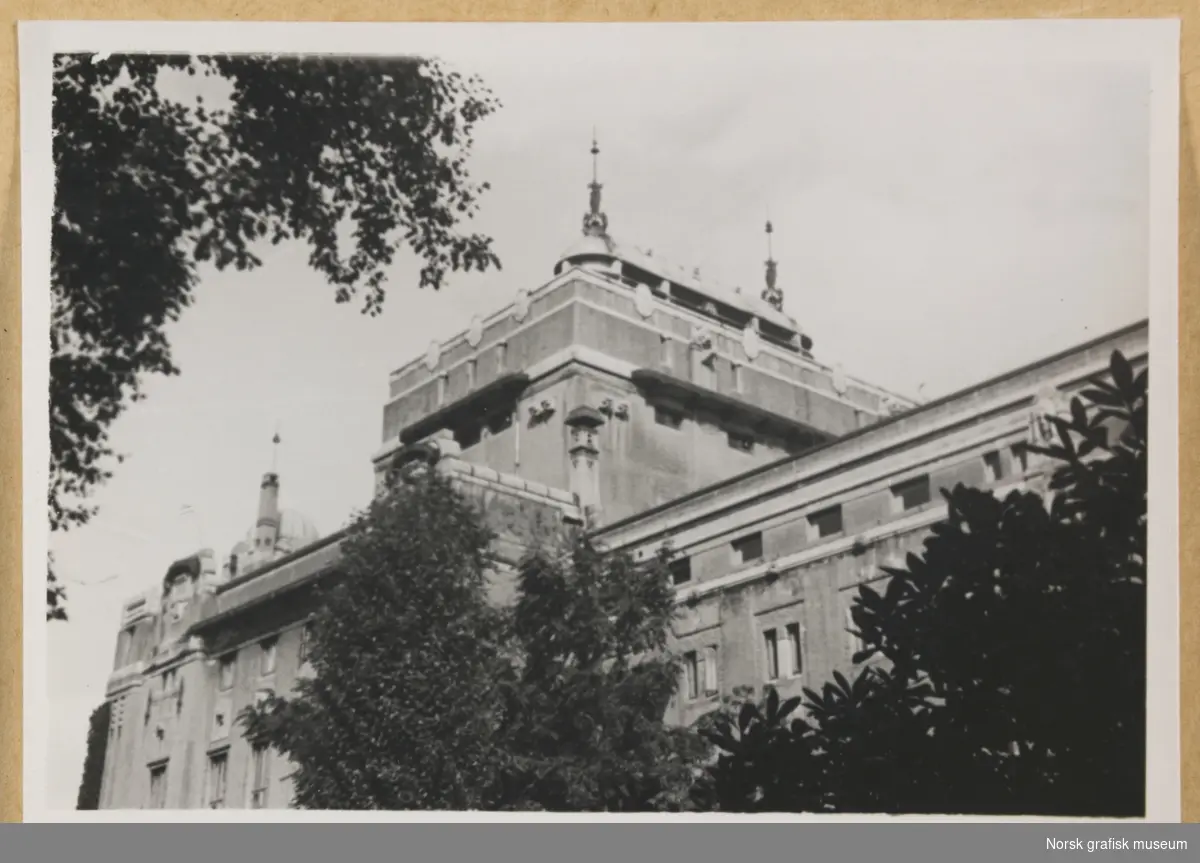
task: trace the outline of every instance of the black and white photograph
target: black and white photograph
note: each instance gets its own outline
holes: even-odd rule
[[[1179,820],[1176,297],[1179,31],[1169,21],[866,24],[446,25],[35,24],[21,28],[25,471],[25,816],[37,820],[300,820],[374,811],[390,818],[708,817]]]

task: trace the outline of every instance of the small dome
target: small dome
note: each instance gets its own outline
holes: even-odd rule
[[[584,235],[559,257],[560,263],[579,258],[587,258],[599,256],[610,257],[614,254],[614,248],[612,243],[604,237],[595,235]]]
[[[320,537],[318,530],[308,518],[298,511],[290,509],[284,509],[280,515],[280,523],[278,537],[276,543],[276,550],[286,553],[297,550],[317,541]]]

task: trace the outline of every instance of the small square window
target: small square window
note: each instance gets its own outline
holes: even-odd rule
[[[1029,453],[1027,444],[1023,443],[1018,443],[1012,447],[1012,453],[1014,469],[1019,474],[1025,474],[1028,470],[1028,463]]]
[[[907,510],[914,509],[929,503],[932,499],[929,475],[922,475],[893,486],[891,491],[901,510]]]
[[[742,564],[747,564],[763,559],[763,537],[761,532],[757,532],[733,541],[732,546],[736,561]]]
[[[682,557],[674,560],[669,563],[668,567],[670,571],[673,585],[680,585],[689,582],[692,577],[690,557]]]
[[[836,535],[844,530],[842,508],[840,504],[811,514],[808,517],[812,537],[818,539]]]
[[[990,483],[994,483],[1000,480],[1004,477],[1004,467],[1000,452],[993,451],[984,453],[983,460],[985,472],[986,482]]]
[[[729,447],[738,451],[748,453],[753,452],[755,445],[755,441],[752,436],[736,432],[727,432],[727,439]]]
[[[654,412],[655,422],[659,425],[674,429],[681,428],[683,421],[683,413],[661,406],[656,406]]]

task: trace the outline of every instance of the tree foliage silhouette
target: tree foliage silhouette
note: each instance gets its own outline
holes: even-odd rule
[[[81,781],[77,799],[77,810],[95,810],[100,808],[100,798],[108,735],[111,719],[111,702],[106,700],[92,712],[89,722],[86,753]]]
[[[301,678],[292,695],[269,698],[243,715],[244,732],[284,753],[294,765],[295,805],[303,808],[627,811],[680,808],[687,804],[693,766],[706,748],[693,733],[664,725],[664,710],[676,686],[678,666],[665,649],[673,602],[666,565],[636,566],[626,557],[601,555],[580,532],[545,535],[520,563],[513,605],[492,605],[488,587],[493,536],[480,511],[436,471],[411,477],[371,505],[349,531],[335,579],[322,587],[312,628],[311,674]]]
[[[507,688],[502,742],[508,754],[502,807],[556,811],[675,811],[687,807],[694,769],[706,751],[701,740],[690,730],[666,725],[663,716],[679,682],[680,665],[666,647],[676,605],[665,552],[645,566],[638,566],[625,554],[602,554],[582,531],[575,531],[563,547],[538,546],[521,564],[513,623],[518,664]]]
[[[487,236],[460,233],[460,225],[475,213],[484,184],[473,183],[465,167],[475,125],[499,106],[479,82],[427,60],[240,55],[203,56],[64,54],[55,59],[52,118],[56,184],[52,239],[50,402],[51,463],[48,502],[53,530],[84,524],[94,511],[88,494],[109,476],[116,457],[109,445],[109,429],[128,404],[142,398],[146,376],[178,374],[165,330],[192,302],[201,264],[246,270],[259,266],[262,245],[296,240],[309,247],[309,264],[330,282],[338,303],[362,296],[364,312],[377,315],[384,303],[387,269],[404,246],[421,260],[419,286],[438,289],[449,271],[500,265]],[[218,105],[169,95],[171,78],[206,77],[226,83],[229,99]],[[62,608],[61,586],[51,574],[50,610]]]
[[[777,696],[716,718],[708,735],[721,753],[696,791],[711,806],[738,811],[794,810],[1129,816],[1144,812],[1146,633],[1147,372],[1136,374],[1121,353],[1112,354],[1108,380],[1098,380],[1071,401],[1069,416],[1050,418],[1058,442],[1032,450],[1047,459],[1049,501],[1033,491],[1014,491],[1001,500],[986,491],[959,486],[945,494],[949,513],[903,568],[889,569],[886,589],[860,588],[851,616],[865,647],[855,661],[874,660],[850,680],[839,674],[818,692],[806,689],[806,717],[794,717],[798,701],[771,709]]]

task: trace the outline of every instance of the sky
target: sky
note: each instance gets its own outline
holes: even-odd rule
[[[265,249],[263,266],[250,274],[203,271],[193,307],[168,331],[181,375],[148,380],[145,401],[130,408],[112,428],[112,445],[128,457],[94,499],[101,511],[87,527],[50,539],[60,573],[67,580],[69,622],[48,627],[50,749],[46,764],[50,808],[74,808],[90,712],[103,701],[123,599],[158,582],[171,561],[207,546],[223,557],[253,524],[259,479],[272,463],[272,437],[278,428],[282,504],[303,511],[323,534],[338,529],[372,492],[371,456],[379,447],[389,371],[463,329],[475,312],[489,312],[550,279],[558,255],[576,240],[587,203],[592,129],[598,132],[605,208],[613,236],[729,284],[760,289],[768,212],[787,310],[813,338],[815,358],[893,391],[931,400],[1148,316],[1149,256],[1149,78],[1133,66],[960,51],[952,62],[918,50],[850,62],[828,50],[804,51],[784,37],[745,41],[733,33],[677,41],[649,28],[560,39],[550,34],[493,39],[458,49],[444,38],[435,51],[459,71],[479,74],[504,106],[479,126],[469,164],[474,177],[492,183],[472,228],[493,235],[503,270],[453,275],[440,293],[418,289],[415,261],[402,253],[392,272],[384,315],[373,319],[334,301],[334,290],[307,266],[307,248],[294,244]]]

